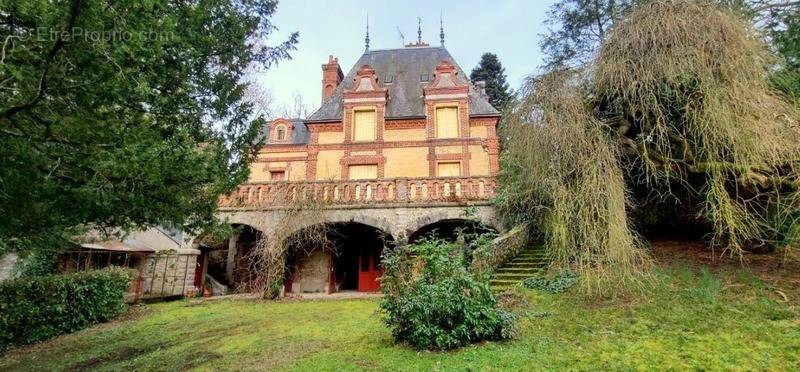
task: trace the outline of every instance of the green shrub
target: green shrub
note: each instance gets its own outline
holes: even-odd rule
[[[130,285],[132,276],[130,270],[115,268],[102,270],[82,272],[70,274],[20,278],[0,283],[0,350],[16,345],[28,344],[85,328],[93,324],[106,321],[124,312],[126,308],[124,295]]]
[[[531,277],[524,280],[523,284],[525,287],[539,290],[550,293],[560,293],[566,291],[578,282],[578,274],[570,271],[562,271],[552,276],[542,275]]]
[[[472,342],[510,338],[514,332],[515,315],[498,307],[487,282],[476,278],[465,268],[463,244],[434,239],[428,239],[412,246],[392,251],[384,256],[383,263],[386,270],[381,280],[381,288],[385,295],[380,305],[385,314],[384,321],[391,329],[396,342],[405,342],[418,349],[442,350],[460,347]]]

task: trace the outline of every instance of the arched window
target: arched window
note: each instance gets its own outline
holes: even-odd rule
[[[276,140],[279,141],[284,141],[286,138],[286,131],[284,126],[279,126],[276,130]]]

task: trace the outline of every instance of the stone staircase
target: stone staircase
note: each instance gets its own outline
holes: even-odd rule
[[[546,267],[548,263],[545,251],[542,246],[529,246],[515,257],[497,270],[490,282],[491,288],[496,292],[502,291],[523,281],[523,280],[543,271]]]

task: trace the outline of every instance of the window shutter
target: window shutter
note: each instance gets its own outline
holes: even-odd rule
[[[285,179],[285,172],[283,171],[271,171],[270,174],[270,180],[273,181],[284,181]]]
[[[353,165],[349,167],[349,178],[353,180],[372,179],[377,179],[377,165]]]
[[[440,177],[457,177],[461,176],[461,166],[459,162],[444,162],[442,163],[438,163],[437,175]]]
[[[436,109],[436,130],[438,138],[454,138],[458,137],[458,107],[441,107]]]
[[[353,123],[354,128],[353,133],[353,141],[375,141],[375,111],[355,111]]]

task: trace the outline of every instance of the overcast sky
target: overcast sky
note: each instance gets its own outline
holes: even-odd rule
[[[348,0],[281,0],[273,20],[279,31],[269,39],[272,44],[284,39],[293,31],[300,31],[299,42],[291,60],[283,62],[257,77],[263,87],[271,92],[276,107],[291,106],[295,94],[300,93],[311,112],[319,107],[321,96],[321,66],[331,54],[337,57],[345,75],[363,53],[366,18],[369,13],[370,49],[398,48],[402,44],[398,29],[404,33],[406,43],[417,41],[417,17],[422,17],[422,40],[432,45],[439,45],[439,14],[443,14],[446,48],[468,74],[485,51],[497,54],[506,71],[510,85],[516,89],[521,83],[524,77],[534,72],[541,63],[539,38],[547,30],[543,24],[546,10],[554,0],[459,1],[455,0],[437,1],[423,0],[389,1]]]

